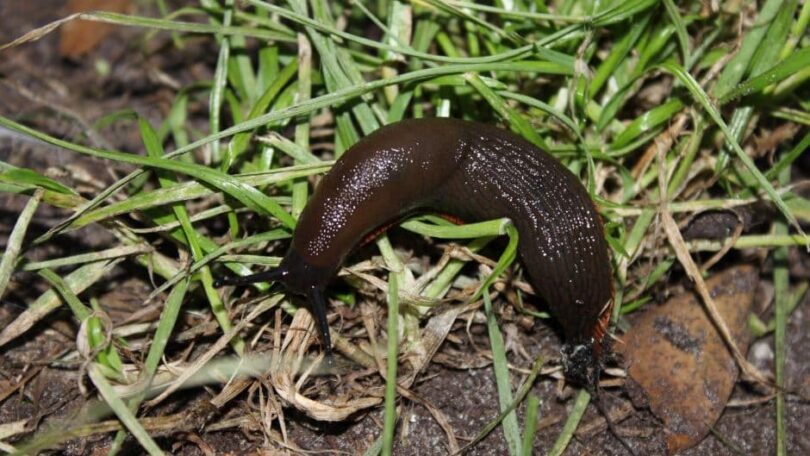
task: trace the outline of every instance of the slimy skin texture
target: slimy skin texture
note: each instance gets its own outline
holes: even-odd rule
[[[597,381],[607,323],[613,299],[610,262],[601,220],[587,192],[577,177],[555,159],[525,140],[505,130],[488,125],[452,119],[435,118],[401,121],[381,128],[350,147],[324,177],[299,219],[290,249],[278,269],[253,276],[228,280],[222,283],[245,283],[257,280],[279,280],[292,292],[307,296],[328,351],[330,346],[329,331],[325,316],[324,289],[353,248],[367,236],[406,214],[426,210],[451,215],[470,223],[508,216],[519,233],[519,254],[535,292],[544,298],[563,330],[566,340],[563,350],[564,367],[569,378],[591,387]]]

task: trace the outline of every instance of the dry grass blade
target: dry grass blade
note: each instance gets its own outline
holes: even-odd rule
[[[378,405],[383,401],[381,397],[368,397],[338,401],[330,404],[316,401],[305,396],[300,391],[300,386],[296,379],[303,361],[306,350],[312,337],[314,323],[309,312],[299,310],[295,314],[284,339],[278,360],[279,364],[270,371],[273,388],[282,400],[314,419],[321,421],[330,421],[337,422],[342,421],[360,411]]]
[[[148,401],[146,405],[150,407],[154,407],[164,400],[198,372],[212,359],[221,351],[226,348],[232,338],[238,334],[251,322],[260,315],[274,307],[280,302],[283,297],[279,295],[271,299],[266,300],[258,305],[241,321],[231,329],[221,336],[218,339],[204,354],[199,357],[190,365],[184,368],[180,376],[160,394],[152,400]]]
[[[665,232],[678,260],[694,283],[699,294],[711,319],[717,327],[721,335],[742,371],[749,377],[764,385],[769,386],[773,383],[745,358],[737,346],[726,323],[720,314],[701,274],[700,268],[696,265],[689,252],[688,248],[676,223],[668,209],[664,198],[660,209],[661,221]],[[662,195],[667,195],[664,173],[665,166],[661,166],[659,173],[659,181]]]
[[[425,407],[436,421],[445,433],[448,440],[448,454],[458,454],[460,450],[453,428],[447,415],[429,401],[409,389],[398,385],[397,392],[406,398]]]
[[[23,334],[57,308],[62,305],[62,300],[58,293],[51,289],[44,293],[11,323],[0,331],[0,347]],[[96,262],[88,264],[67,275],[64,279],[74,294],[79,294],[102,278],[119,263],[123,260],[117,259]]]
[[[34,41],[38,40],[57,29],[64,24],[79,18],[83,14],[77,13],[47,24],[46,25],[28,32],[16,39],[10,42],[0,46],[0,51]]]

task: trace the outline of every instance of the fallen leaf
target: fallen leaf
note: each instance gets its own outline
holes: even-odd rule
[[[725,407],[738,376],[738,368],[731,353],[705,312],[697,294],[686,293],[670,299],[663,305],[647,312],[636,322],[619,348],[627,364],[628,378],[627,389],[636,406],[647,406],[664,424],[668,454],[674,454],[691,447],[703,440]],[[743,354],[747,350],[748,340],[746,321],[751,309],[758,282],[758,270],[749,266],[739,266],[714,275],[706,283],[721,315],[727,324],[736,343]]]
[[[100,43],[115,29],[116,25],[92,21],[79,20],[69,22],[60,29],[60,39],[59,52],[61,56],[71,59],[76,59],[92,50]],[[70,14],[94,11],[105,11],[123,13],[131,11],[133,5],[131,0],[70,0],[67,6],[68,13]]]

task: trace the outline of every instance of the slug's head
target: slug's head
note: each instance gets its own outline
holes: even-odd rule
[[[324,288],[335,271],[331,268],[319,267],[311,264],[298,254],[294,248],[290,249],[278,267],[267,271],[247,276],[223,278],[215,281],[213,286],[218,287],[225,285],[244,285],[259,282],[278,282],[290,293],[305,298],[318,326],[319,334],[328,358],[331,360],[332,352],[328,322],[326,318],[326,301],[324,297]]]

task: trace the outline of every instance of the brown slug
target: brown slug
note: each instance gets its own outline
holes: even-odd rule
[[[577,177],[554,158],[523,139],[505,130],[484,124],[445,118],[401,121],[381,128],[349,148],[324,177],[298,220],[291,247],[278,268],[254,275],[220,280],[217,285],[250,283],[260,281],[279,281],[292,293],[306,296],[317,323],[326,352],[331,355],[331,343],[326,315],[325,287],[352,249],[369,234],[408,213],[421,209],[429,209],[470,222],[506,217],[512,220],[519,234],[519,254],[535,291],[546,300],[551,311],[562,327],[566,340],[562,351],[565,376],[592,389],[597,382],[603,354],[607,349],[605,336],[613,300],[610,262],[601,220],[587,192]]]

